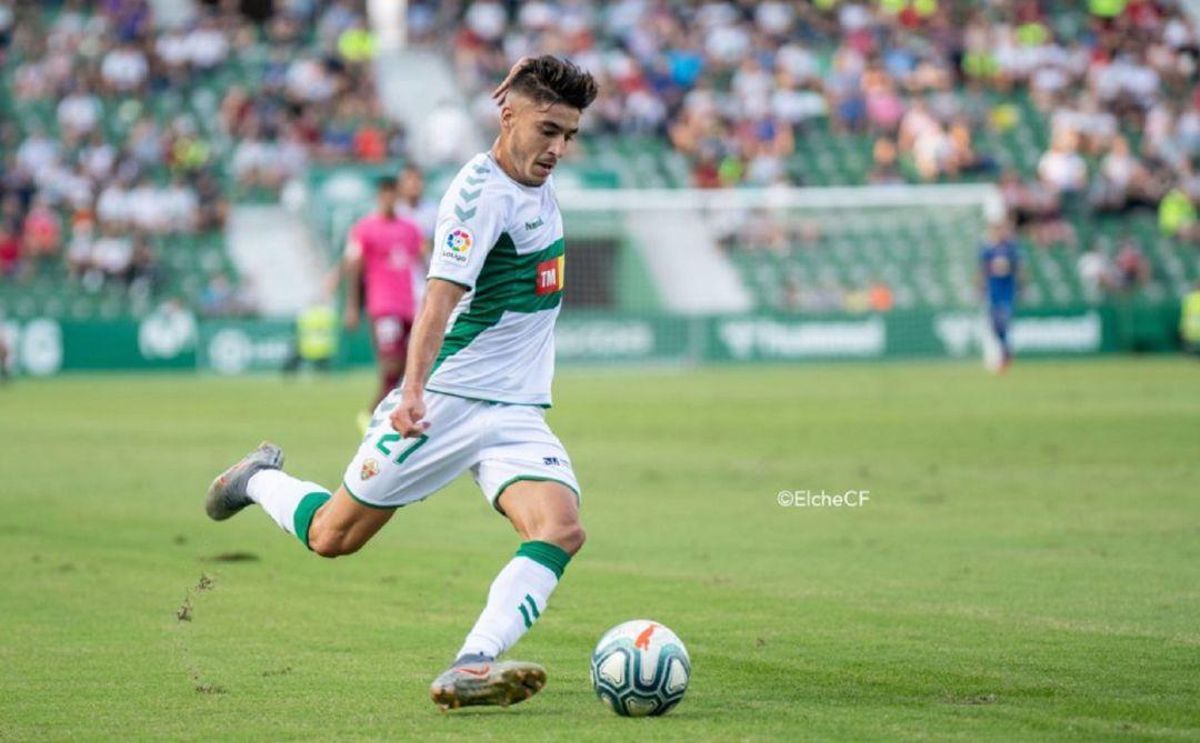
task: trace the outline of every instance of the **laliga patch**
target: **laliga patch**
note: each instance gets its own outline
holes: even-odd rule
[[[455,226],[447,232],[441,251],[441,256],[457,263],[465,265],[468,261],[468,255],[474,243],[474,237],[470,230],[464,226]]]
[[[379,466],[377,461],[371,457],[363,461],[360,472],[360,479],[365,481],[375,476],[379,473]]]
[[[535,294],[540,296],[559,292],[563,289],[564,281],[565,255],[539,263],[537,267],[536,287]]]

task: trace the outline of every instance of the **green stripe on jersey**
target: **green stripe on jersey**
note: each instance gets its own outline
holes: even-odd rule
[[[518,255],[514,243],[508,233],[503,233],[486,258],[475,285],[475,294],[467,310],[459,315],[444,339],[443,344],[433,368],[434,373],[446,359],[464,348],[484,331],[498,323],[505,311],[530,314],[557,307],[561,302],[562,292],[537,295],[537,267],[540,263],[564,255],[565,239],[560,238],[544,249],[525,255]]]

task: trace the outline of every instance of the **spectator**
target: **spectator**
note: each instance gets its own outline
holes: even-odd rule
[[[868,176],[868,183],[875,185],[888,185],[904,183],[904,179],[897,165],[897,154],[895,142],[886,137],[878,137],[875,142],[873,148],[873,167]]]
[[[130,289],[131,295],[144,296],[150,296],[161,283],[161,274],[156,254],[147,239],[143,236],[138,238],[134,241],[132,253],[127,269],[123,278]]]
[[[11,224],[0,220],[0,277],[11,278],[18,276],[22,267],[22,247],[19,234]]]
[[[186,57],[193,69],[200,73],[208,72],[219,66],[226,60],[229,49],[228,41],[215,20],[211,18],[204,18],[184,38],[183,45],[186,50]]]
[[[1150,266],[1142,250],[1132,238],[1126,238],[1116,258],[1117,276],[1120,288],[1127,291],[1135,289],[1147,283],[1150,277]]]
[[[61,224],[58,216],[49,208],[44,199],[37,199],[25,218],[23,227],[22,242],[28,255],[35,260],[53,258],[57,257],[61,251]]]
[[[94,241],[95,223],[90,218],[79,220],[74,224],[71,237],[66,252],[66,259],[68,271],[71,278],[81,280],[90,271],[94,268]]]
[[[1127,140],[1122,135],[1113,138],[1110,149],[1104,157],[1090,191],[1089,200],[1095,210],[1105,212],[1120,212],[1131,206],[1141,204],[1153,204],[1157,199],[1157,186],[1153,181],[1147,168],[1132,154]]]
[[[101,75],[109,90],[119,94],[135,93],[141,88],[147,77],[149,66],[145,55],[134,43],[128,42],[119,45],[104,56],[100,69]]]
[[[97,278],[102,281],[112,279],[123,278],[129,268],[132,257],[132,242],[130,238],[125,236],[116,228],[110,225],[104,231],[102,237],[95,242],[93,249],[92,266],[98,274]]]
[[[1070,133],[1064,133],[1057,136],[1050,150],[1043,155],[1038,165],[1038,174],[1042,183],[1058,193],[1071,194],[1079,192],[1085,187],[1087,173],[1086,164],[1076,150],[1076,136]]]
[[[1114,269],[1105,253],[1101,248],[1101,243],[1097,242],[1079,256],[1076,265],[1076,269],[1087,300],[1094,303],[1098,301],[1115,286]]]
[[[73,139],[82,137],[91,133],[98,124],[102,111],[99,99],[84,86],[80,85],[64,98],[60,102],[57,109],[57,119],[61,128],[66,136]]]

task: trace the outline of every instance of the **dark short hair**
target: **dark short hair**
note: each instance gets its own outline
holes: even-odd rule
[[[528,62],[513,79],[509,90],[529,97],[537,102],[550,105],[560,103],[584,111],[597,97],[597,85],[592,75],[570,61],[549,55],[543,55]]]
[[[375,184],[377,191],[394,190],[397,186],[397,178],[390,176],[381,176],[375,179]]]

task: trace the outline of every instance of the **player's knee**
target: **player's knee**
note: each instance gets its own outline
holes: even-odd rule
[[[582,547],[586,540],[586,533],[581,524],[577,521],[557,526],[547,540],[555,544],[571,555],[575,555]]]
[[[345,533],[339,532],[322,531],[315,533],[310,532],[309,539],[309,548],[320,557],[331,558],[352,554],[360,549],[362,545],[351,541]]]

